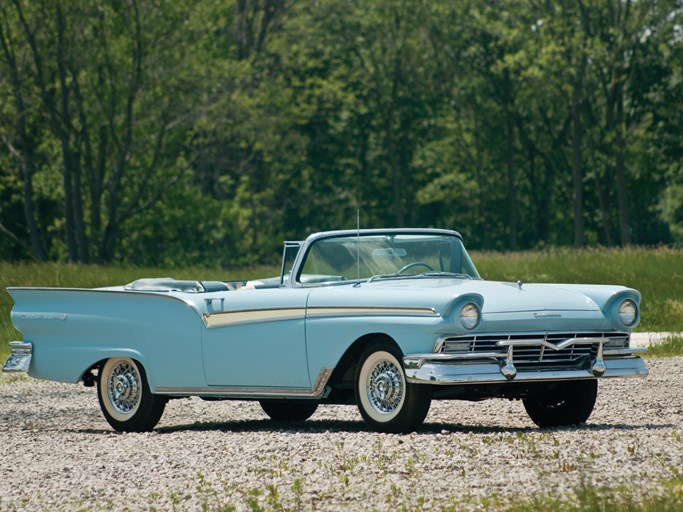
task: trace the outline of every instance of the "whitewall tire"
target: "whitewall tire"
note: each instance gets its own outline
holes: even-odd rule
[[[151,431],[162,416],[167,398],[150,393],[144,369],[139,363],[129,358],[111,358],[106,361],[99,372],[98,381],[98,398],[103,415],[108,422],[116,431],[136,432]]]
[[[401,363],[402,355],[397,347],[392,342],[383,341],[373,343],[364,351],[359,360],[355,380],[356,401],[361,414],[366,422],[374,429],[381,432],[411,432],[420,426],[428,413],[431,399],[431,386],[427,385],[408,383]]]

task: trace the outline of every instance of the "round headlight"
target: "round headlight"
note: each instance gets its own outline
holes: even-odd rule
[[[627,299],[621,303],[618,312],[619,318],[622,323],[626,326],[630,326],[634,324],[637,318],[637,306],[633,300]]]
[[[460,319],[462,324],[466,329],[470,330],[475,328],[478,324],[481,316],[479,308],[476,304],[472,303],[466,303],[462,308],[460,312]]]

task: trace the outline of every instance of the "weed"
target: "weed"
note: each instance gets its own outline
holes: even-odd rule
[[[279,492],[277,486],[274,484],[268,484],[267,487],[268,495],[267,493],[266,499],[268,503],[273,510],[281,510],[282,508],[279,497]]]
[[[294,496],[294,505],[296,510],[302,510],[302,498],[304,491],[303,484],[301,478],[296,478],[293,483],[291,489]]]
[[[252,512],[264,512],[265,509],[259,504],[259,498],[262,494],[261,490],[257,488],[252,488],[247,492],[246,503],[249,508]]]
[[[14,384],[14,383],[27,381],[30,379],[26,375],[22,374],[4,374],[0,376],[0,385]],[[0,361],[0,365],[1,363],[4,361]],[[1,348],[0,351],[1,353]]]
[[[172,505],[173,505],[173,510],[176,510],[178,506],[179,506],[181,502],[181,498],[177,491],[173,491],[170,496]]]
[[[395,484],[391,484],[389,494],[386,499],[388,505],[396,504],[400,498],[402,493],[400,487]]]
[[[384,474],[386,474],[390,465],[392,461],[392,457],[386,454],[377,454],[375,459],[375,463],[378,468]]]
[[[577,471],[578,467],[574,464],[570,462],[565,461],[561,461],[559,464],[559,468],[561,472],[573,472]]]

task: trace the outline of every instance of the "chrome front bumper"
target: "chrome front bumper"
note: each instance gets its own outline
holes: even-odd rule
[[[601,340],[596,357],[591,360],[590,368],[584,369],[576,369],[536,368],[532,370],[516,368],[514,362],[514,347],[524,345],[516,342],[502,342],[498,345],[506,348],[506,352],[475,352],[415,354],[404,357],[403,362],[408,381],[412,383],[425,383],[445,385],[478,383],[483,384],[503,383],[512,381],[517,382],[551,381],[556,380],[575,380],[602,377],[643,377],[649,374],[644,362],[637,354],[647,352],[646,348],[627,348],[610,349],[604,348]],[[572,339],[571,343],[584,343],[595,342],[595,339]]]
[[[14,373],[21,372],[28,372],[32,356],[32,344],[30,343],[19,341],[14,341],[9,343],[10,347],[10,355],[4,364],[2,370],[4,372],[10,372]]]

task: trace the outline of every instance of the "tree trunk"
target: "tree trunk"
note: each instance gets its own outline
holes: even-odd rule
[[[483,163],[481,157],[484,150],[480,135],[481,132],[478,114],[478,105],[476,99],[476,95],[473,95],[472,102],[473,107],[472,111],[474,127],[475,161],[475,172],[476,182],[478,186],[478,231],[481,237],[481,243],[482,249],[487,250],[491,248],[491,239],[488,227],[488,217],[489,213],[488,204],[489,190],[488,192],[486,173],[483,168]]]
[[[601,225],[603,233],[604,244],[611,247],[613,244],[609,223],[609,200],[607,196],[604,183],[608,180],[598,172],[597,161],[595,155],[596,150],[594,144],[591,144],[590,153],[591,151],[591,161],[594,168],[593,172],[593,176],[595,183],[595,192],[598,200],[598,204],[601,214]]]
[[[385,145],[390,171],[392,187],[392,206],[393,220],[396,227],[403,227],[404,221],[402,203],[402,197],[401,174],[395,146],[391,116],[387,116],[388,119],[385,122]]]
[[[20,79],[12,41],[6,37],[2,25],[0,25],[0,41],[5,59],[9,69],[16,111],[16,132],[20,141],[20,147],[17,151],[10,147],[10,151],[19,163],[22,172],[23,180],[24,216],[29,237],[32,256],[39,261],[47,261],[47,255],[36,220],[35,207],[33,200],[33,178],[35,161],[34,156],[37,143],[29,134],[29,130],[26,125],[28,115],[21,90],[22,84]],[[7,140],[7,146],[12,144]]]
[[[517,198],[516,181],[514,169],[514,145],[513,122],[512,115],[508,108],[506,111],[506,159],[508,190],[508,217],[509,239],[509,248],[513,251],[517,249]]]
[[[59,106],[60,112],[59,117],[55,115],[51,116],[51,121],[53,130],[60,140],[63,160],[63,181],[65,196],[64,210],[68,257],[69,262],[80,262],[77,239],[74,206],[76,204],[73,174],[74,164],[70,147],[70,134],[69,89],[66,79],[64,37],[64,22],[61,7],[57,4],[55,13],[57,34],[56,57],[59,80],[61,94],[59,98],[60,102]]]
[[[109,224],[106,228],[102,240],[100,248],[100,260],[104,263],[110,263],[114,259],[115,251],[118,239],[118,225]]]
[[[394,219],[397,227],[403,227],[405,222],[404,218],[403,201],[403,174],[398,155],[398,150],[396,143],[394,129],[394,115],[400,116],[399,93],[403,80],[402,70],[403,64],[401,50],[401,45],[399,45],[394,56],[390,103],[385,120],[386,126],[387,150],[391,172],[393,199],[393,207]],[[396,31],[400,34],[400,28],[402,21],[402,17],[396,13],[395,18]]]
[[[623,87],[619,85],[617,90],[616,105],[617,110],[614,141],[615,163],[619,217],[620,236],[621,246],[629,246],[631,241],[629,219],[628,196],[627,189],[624,152],[625,154],[624,125]]]
[[[555,172],[555,167],[550,158],[544,158],[545,173],[541,187],[541,197],[538,198],[538,233],[540,240],[547,244],[551,242],[550,218],[552,202],[552,188]]]
[[[573,192],[574,237],[574,246],[578,248],[585,246],[585,228],[583,216],[583,180],[582,157],[582,126],[580,117],[581,85],[582,75],[575,84],[571,104],[572,132],[572,170]]]

